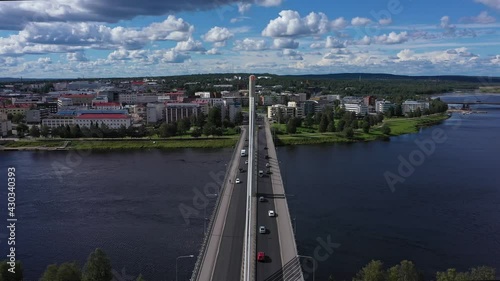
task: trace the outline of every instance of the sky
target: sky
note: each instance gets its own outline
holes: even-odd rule
[[[162,76],[209,73],[242,73],[305,74],[350,73],[354,72],[411,75],[477,75],[500,76],[500,0],[269,0],[49,0],[29,1],[0,1],[0,77],[51,78],[89,78]]]

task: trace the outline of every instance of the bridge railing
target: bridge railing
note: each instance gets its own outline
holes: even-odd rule
[[[225,176],[219,193],[217,197],[214,209],[211,214],[208,226],[204,238],[200,247],[200,250],[190,280],[193,281],[198,280],[199,275],[202,263],[205,257],[207,245],[211,235],[214,226],[215,218],[216,218],[220,208],[220,201],[222,200],[223,194],[227,185],[232,164],[235,160],[235,159],[238,154],[238,147],[239,147],[244,135],[243,129],[239,141],[236,143],[231,160],[227,166]]]

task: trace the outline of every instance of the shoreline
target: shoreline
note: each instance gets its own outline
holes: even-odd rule
[[[60,151],[83,150],[108,151],[141,150],[159,149],[163,150],[185,148],[204,148],[209,149],[234,147],[238,141],[239,135],[229,137],[207,138],[138,139],[42,139],[30,140],[8,141],[6,146],[0,144],[0,151]],[[316,144],[351,143],[366,142],[383,140],[384,141],[390,140],[390,137],[407,134],[416,133],[423,127],[427,127],[439,124],[451,116],[444,114],[412,118],[397,118],[385,119],[383,124],[387,124],[391,129],[391,134],[385,136],[381,131],[381,126],[373,127],[369,133],[365,133],[360,129],[356,130],[354,138],[350,139],[344,137],[342,133],[300,133],[292,135],[284,134],[275,136],[275,146],[305,145]]]

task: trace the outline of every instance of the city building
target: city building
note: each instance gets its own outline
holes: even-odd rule
[[[367,106],[375,106],[376,97],[374,96],[365,96],[363,99],[364,104]]]
[[[62,95],[62,98],[68,98],[72,100],[72,105],[88,105],[92,104],[92,100],[96,97],[95,96],[94,94],[65,94],[67,95]]]
[[[4,137],[7,136],[12,129],[12,126],[11,121],[8,120],[7,115],[6,113],[0,113],[0,137]]]
[[[160,121],[164,120],[165,106],[165,104],[161,103],[148,103],[146,106],[146,120],[148,124],[154,124]]]
[[[8,105],[0,106],[0,114],[3,113],[8,114],[6,115],[13,114],[11,115],[20,114],[24,116],[25,116],[27,111],[33,106],[29,104],[15,104],[17,105],[10,104],[12,105]]]
[[[198,116],[201,112],[201,109],[199,104],[191,103],[168,103],[170,104],[166,104],[166,110],[165,108],[166,116],[166,123],[172,123],[185,118],[189,118],[194,115],[194,116]]]
[[[289,107],[282,104],[275,104],[277,105],[268,106],[268,119],[273,120],[279,122],[281,122],[280,118],[286,118],[295,117],[295,113],[296,109],[295,107]]]
[[[136,103],[145,103],[145,104],[149,103],[153,103],[158,102],[158,96],[154,95],[138,95],[137,94]]]
[[[261,104],[265,106],[269,106],[277,104],[283,104],[285,101],[285,96],[273,94],[271,95],[263,95],[260,97],[261,101]]]
[[[122,107],[120,103],[112,102],[103,102],[101,103],[93,103],[93,108],[99,110],[117,110],[122,109]]]
[[[61,97],[59,97],[57,103],[59,108],[64,108],[70,106],[74,105],[73,104],[73,100],[69,98]]]
[[[349,112],[354,112],[358,115],[364,115],[368,114],[368,108],[366,104],[359,102],[361,103],[345,103],[344,106],[345,110]]]
[[[58,105],[57,100],[56,98],[56,102],[41,102],[36,104],[36,109],[48,109],[49,111],[49,113],[57,113],[58,111]]]
[[[428,110],[429,106],[429,102],[423,101],[412,101],[408,100],[402,103],[402,108],[403,114],[407,114],[411,112],[415,112],[419,107],[421,111],[422,111],[427,108]]]
[[[74,118],[75,124],[81,127],[91,127],[89,126],[97,124],[99,125],[104,124],[111,129],[119,129],[122,125],[126,128],[130,127],[131,123],[131,117],[125,114],[83,114]]]
[[[326,95],[326,99],[330,102],[332,102],[336,100],[340,100],[341,99],[340,95]]]
[[[242,106],[241,108],[241,104],[238,100],[238,99],[229,98],[225,98],[224,101],[224,106],[227,110],[227,115],[230,121],[230,122],[234,122],[236,120],[236,116],[241,112]]]
[[[137,93],[120,93],[118,97],[118,101],[122,104],[136,104],[137,102]]]
[[[69,125],[69,126],[74,125],[74,116],[53,116],[51,117],[46,119],[42,119],[42,126],[46,126],[50,128],[57,128],[57,127]]]
[[[375,111],[378,113],[384,113],[388,111],[391,107],[394,107],[395,109],[395,104],[392,103],[388,101],[384,100],[380,101],[376,101],[375,104]]]
[[[41,122],[41,120],[48,118],[50,111],[49,113],[49,109],[31,109],[26,112],[26,122],[30,124],[40,124]]]

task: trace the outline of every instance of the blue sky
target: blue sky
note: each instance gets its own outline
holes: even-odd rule
[[[176,1],[154,0],[141,1],[123,0],[42,0],[27,2],[0,2],[0,77],[14,77],[55,78],[151,76],[230,72],[289,74],[305,74],[361,72],[419,75],[459,74],[464,75],[489,75],[500,76],[500,23],[498,19],[500,12],[500,0],[450,0],[440,1],[418,0],[239,0],[190,0]]]

